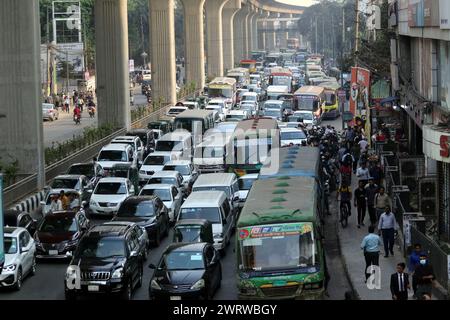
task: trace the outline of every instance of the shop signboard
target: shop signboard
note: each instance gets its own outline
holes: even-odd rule
[[[439,0],[439,10],[440,18],[439,16],[440,24],[440,29],[450,29],[450,1],[448,0]]]
[[[423,151],[426,156],[437,161],[445,162],[450,164],[450,129],[443,127],[436,126],[430,125],[426,125],[422,127],[423,135]]]
[[[350,107],[350,112],[356,115],[356,110],[359,102],[363,102],[365,107],[367,107],[369,102],[368,100],[369,96],[370,88],[370,72],[369,70],[357,67],[352,67],[351,72]]]

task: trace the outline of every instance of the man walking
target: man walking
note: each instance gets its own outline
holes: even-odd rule
[[[371,275],[368,271],[369,266],[374,265],[379,266],[379,253],[381,244],[381,240],[379,236],[374,233],[375,229],[374,226],[369,226],[368,230],[369,234],[364,237],[361,244],[361,248],[364,252],[364,254],[366,265],[365,272],[366,282]]]
[[[420,264],[420,256],[423,255],[422,248],[421,244],[417,243],[414,246],[414,250],[411,254],[409,258],[408,268],[409,270],[412,275],[412,286],[414,294],[415,295],[416,295],[417,287],[417,278],[415,274],[416,267],[417,268]]]
[[[396,229],[396,223],[394,214],[391,211],[389,206],[386,206],[385,211],[380,217],[378,226],[379,234],[382,234],[385,253],[385,258],[389,257],[389,254],[394,255],[393,249],[394,245],[394,233]]]
[[[365,187],[367,195],[367,206],[369,217],[370,217],[371,225],[375,225],[376,221],[377,221],[375,207],[375,195],[377,194],[378,190],[378,185],[374,183],[374,179],[371,177],[369,178],[369,182]]]
[[[377,194],[376,194],[374,199],[377,217],[378,220],[380,216],[384,211],[386,207],[391,207],[391,203],[390,198],[385,192],[385,188],[381,185]]]
[[[430,297],[432,297],[432,285],[435,277],[432,265],[429,263],[428,258],[426,254],[422,253],[420,256],[419,264],[415,270],[415,275],[417,279],[417,286],[416,297],[421,300],[425,294]]]
[[[369,171],[367,167],[367,163],[366,162],[362,162],[360,167],[357,169],[356,174],[359,180],[363,182],[365,186],[370,177]]]
[[[357,226],[359,229],[361,225],[364,226],[364,220],[366,211],[367,201],[367,195],[366,190],[363,185],[365,185],[363,181],[359,181],[359,185],[357,189],[355,190],[354,195],[354,204],[357,209],[357,218],[358,222]]]
[[[391,275],[390,288],[393,300],[408,300],[408,290],[410,287],[408,274],[404,272],[405,267],[405,263],[398,263],[396,268],[397,272]]]

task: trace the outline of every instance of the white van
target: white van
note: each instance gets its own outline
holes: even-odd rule
[[[161,154],[171,154],[175,155],[176,159],[184,159],[191,160],[192,156],[192,137],[191,133],[186,130],[175,130],[175,131],[168,133],[164,135],[158,140],[156,144],[155,151]]]
[[[137,161],[134,152],[133,148],[128,144],[121,144],[116,143],[112,144],[109,144],[103,147],[100,151],[97,157],[97,163],[106,171],[112,168],[116,164],[132,164],[136,165]]]
[[[289,94],[289,88],[288,86],[284,86],[270,85],[272,86],[268,86],[266,91],[267,95],[267,100],[278,100],[278,98],[280,95],[284,95]]]
[[[229,144],[232,134],[230,133],[224,133],[220,132],[205,136],[202,142],[195,148],[194,153],[193,163],[198,169],[200,174],[207,173],[224,172],[225,168],[225,161]]]
[[[178,217],[178,221],[188,219],[204,219],[210,221],[212,225],[214,241],[214,247],[223,252],[226,247],[230,242],[236,222],[236,218],[231,209],[225,192],[221,191],[201,191],[191,193],[182,205]]]
[[[226,194],[233,212],[235,214],[237,214],[239,202],[239,189],[237,177],[234,173],[209,173],[207,174],[201,174],[197,179],[192,188],[192,192],[205,191],[224,191]]]
[[[172,160],[175,160],[175,154],[170,154],[157,152],[153,152],[146,157],[142,165],[139,170],[139,177],[140,181],[148,181],[154,173],[162,170],[165,164]]]

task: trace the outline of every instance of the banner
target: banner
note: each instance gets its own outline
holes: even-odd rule
[[[361,110],[357,110],[358,102],[362,102],[364,107],[367,108],[369,104],[370,82],[370,72],[369,70],[357,67],[351,67],[351,77],[350,100],[350,110],[348,110],[354,114],[352,115],[361,115]]]

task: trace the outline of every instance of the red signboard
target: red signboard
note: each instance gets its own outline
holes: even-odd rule
[[[367,107],[368,103],[370,88],[370,72],[369,70],[357,67],[352,67],[351,72],[351,80],[350,97],[350,101],[349,105],[350,109],[349,111],[356,115],[356,108],[358,101],[364,102]]]

